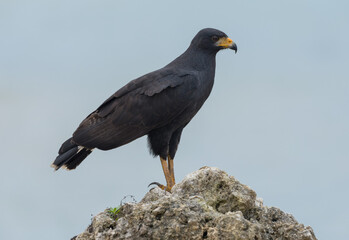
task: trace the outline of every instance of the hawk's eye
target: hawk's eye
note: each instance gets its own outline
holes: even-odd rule
[[[211,40],[212,38],[212,41],[216,42],[220,39],[216,36],[212,36]]]

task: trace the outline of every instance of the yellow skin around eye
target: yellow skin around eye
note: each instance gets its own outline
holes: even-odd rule
[[[220,46],[224,48],[228,48],[232,46],[234,43],[230,38],[226,37],[223,37],[219,39],[216,44],[218,46]]]

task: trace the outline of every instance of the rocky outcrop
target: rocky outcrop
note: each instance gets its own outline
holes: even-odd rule
[[[148,192],[139,203],[127,203],[121,206],[117,214],[112,214],[108,209],[94,217],[90,226],[81,234],[72,239],[84,240],[139,239],[199,239],[268,240],[312,240],[316,239],[311,227],[298,223],[292,215],[282,212],[279,208],[263,206],[262,200],[256,197],[256,193],[247,186],[240,183],[233,177],[221,170],[211,167],[204,167],[189,175],[181,182],[174,186],[171,193],[155,188]]]

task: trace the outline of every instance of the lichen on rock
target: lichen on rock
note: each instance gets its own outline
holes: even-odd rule
[[[208,239],[259,240],[315,240],[316,238],[311,227],[298,223],[292,215],[282,212],[279,208],[263,206],[262,200],[256,197],[256,193],[247,186],[240,183],[234,178],[223,171],[213,167],[204,167],[186,176],[181,183],[174,185],[171,193],[155,188],[148,192],[139,203],[126,203],[122,207],[115,221],[107,210],[94,217],[92,223],[84,232],[72,239],[79,240],[145,239]]]

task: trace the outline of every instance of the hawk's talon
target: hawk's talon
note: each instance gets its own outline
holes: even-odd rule
[[[172,187],[166,186],[163,185],[157,182],[153,182],[149,184],[148,187],[150,187],[152,185],[157,185],[159,188],[168,192],[171,192]]]

